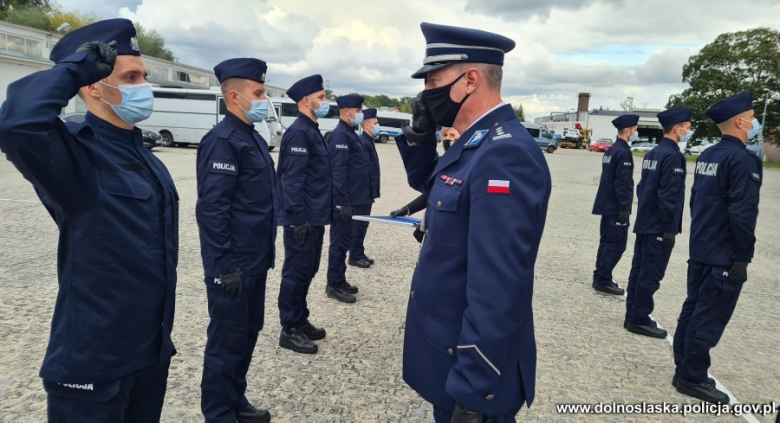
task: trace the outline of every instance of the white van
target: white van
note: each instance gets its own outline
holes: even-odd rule
[[[297,103],[287,97],[281,98],[275,97],[271,99],[277,116],[279,116],[283,127],[287,129],[295,120],[299,114]],[[339,121],[339,110],[336,102],[329,102],[330,106],[328,115],[323,118],[318,118],[317,122],[321,132],[326,139],[335,128]]]
[[[407,113],[397,112],[388,112],[378,111],[377,116],[378,122],[380,126],[380,130],[378,134],[374,134],[374,142],[386,143],[391,138],[399,137],[402,133],[401,129],[405,126],[410,125],[412,115]]]
[[[167,147],[193,145],[199,144],[204,135],[223,119],[226,111],[225,105],[221,91],[217,88],[209,90],[153,87],[154,100],[154,109],[150,118],[143,123],[144,128],[159,133],[162,138],[162,144]],[[281,128],[271,131],[271,125],[279,120],[273,107],[269,107],[269,114],[266,120],[255,124],[255,128],[268,144],[269,151],[280,144],[281,136]]]

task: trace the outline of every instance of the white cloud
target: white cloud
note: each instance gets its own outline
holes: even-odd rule
[[[724,0],[652,0],[553,0],[546,2],[527,0],[457,0],[444,3],[431,0],[395,0],[391,2],[357,3],[345,0],[318,1],[295,0],[207,0],[103,0],[101,10],[117,10],[124,4],[121,14],[159,32],[180,61],[207,69],[230,57],[257,57],[269,62],[269,82],[284,86],[312,73],[322,73],[337,94],[352,92],[413,95],[422,88],[420,81],[408,78],[420,65],[424,54],[424,40],[418,26],[423,21],[485,29],[505,35],[517,41],[517,48],[506,56],[504,96],[513,103],[522,102],[529,116],[541,115],[576,107],[578,92],[592,92],[591,106],[616,109],[626,96],[634,96],[636,105],[663,108],[669,95],[684,89],[679,76],[688,57],[719,34],[764,26],[780,29],[780,3],[775,0],[754,0],[741,14],[731,13],[735,3]],[[62,5],[98,5],[97,0],[63,0]]]

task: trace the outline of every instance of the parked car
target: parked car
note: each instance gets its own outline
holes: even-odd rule
[[[612,146],[614,142],[612,139],[604,138],[597,140],[590,144],[589,149],[592,152],[604,152]]]
[[[633,151],[648,152],[652,150],[656,145],[655,143],[645,142],[634,144],[631,148],[632,153]]]
[[[152,131],[142,129],[142,136],[144,145],[148,150],[152,150],[154,147],[158,147],[162,145],[162,141],[160,135]],[[84,123],[85,121],[85,113],[75,112],[76,113],[71,113],[60,115],[60,119],[65,122]]]
[[[686,149],[685,154],[694,155],[700,155],[703,151],[717,143],[716,141],[704,141],[699,144],[692,146],[688,146]]]
[[[556,144],[545,139],[539,140],[541,139],[536,139],[536,142],[539,147],[543,150],[550,154],[554,153],[557,149],[558,148]]]

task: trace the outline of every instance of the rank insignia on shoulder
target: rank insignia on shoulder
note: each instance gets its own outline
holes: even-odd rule
[[[474,147],[479,145],[484,137],[489,131],[490,130],[477,130],[466,143],[463,147]]]
[[[455,185],[462,186],[464,182],[465,181],[455,178],[442,174],[441,176],[440,174],[440,178],[447,186],[453,186]]]

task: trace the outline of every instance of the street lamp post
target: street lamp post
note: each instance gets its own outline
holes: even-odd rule
[[[772,91],[767,88],[764,89],[765,95],[765,101],[762,118],[761,127],[759,134],[758,154],[759,158],[763,161],[763,149],[764,139],[765,123],[768,106],[769,100],[771,96]]]

